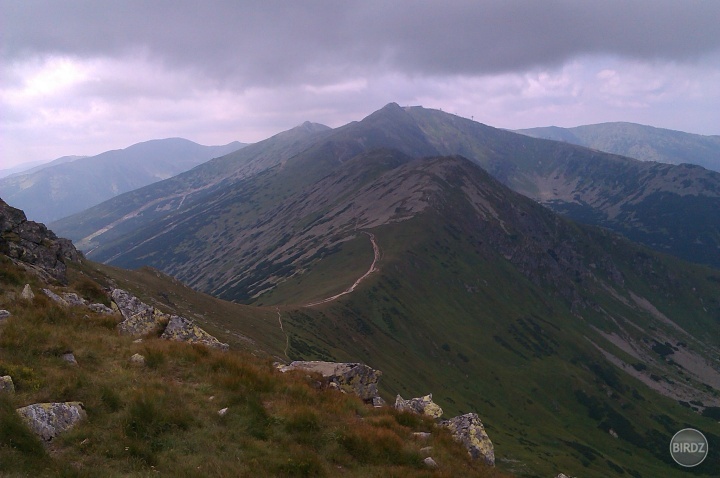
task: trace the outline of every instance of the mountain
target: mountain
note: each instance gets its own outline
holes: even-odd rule
[[[111,242],[134,230],[151,224],[161,217],[169,218],[177,213],[183,199],[200,201],[217,191],[242,181],[242,188],[256,174],[297,154],[334,157],[327,164],[336,165],[357,154],[377,148],[392,148],[414,157],[459,154],[472,160],[509,187],[577,221],[608,228],[656,249],[691,261],[720,267],[720,217],[716,212],[720,207],[720,174],[697,166],[645,162],[555,141],[537,139],[491,127],[439,111],[417,107],[402,108],[395,104],[391,104],[364,119],[308,139],[282,151],[275,150],[285,141],[283,134],[242,151],[241,161],[257,166],[238,175],[229,174],[240,163],[231,157],[150,187],[132,195],[119,197],[112,201],[51,225],[56,230],[75,241],[81,248],[100,260],[107,260],[114,255],[101,252]],[[120,242],[113,246],[115,251],[128,249]],[[211,172],[217,166],[227,177]]]
[[[25,210],[30,218],[43,222],[49,222],[81,211],[118,195],[160,180],[176,175],[208,160],[242,148],[242,143],[234,142],[224,146],[204,146],[179,138],[141,142],[125,149],[110,151],[91,157],[64,157],[21,174],[0,179],[0,193],[7,200]]]
[[[706,136],[624,122],[612,122],[606,123],[580,126],[572,128],[563,128],[552,126],[517,130],[516,132],[534,137],[566,142],[641,160],[675,164],[689,163],[702,166],[707,169],[720,171],[720,136]]]
[[[720,404],[720,333],[720,279],[713,269],[690,265],[634,244],[610,232],[573,223],[502,185],[467,159],[458,156],[417,158],[390,148],[344,157],[354,144],[325,138],[318,144],[269,169],[189,205],[124,239],[122,252],[112,262],[129,268],[149,263],[215,296],[256,305],[227,318],[208,310],[205,317],[221,330],[244,337],[283,360],[311,359],[360,361],[382,370],[385,398],[432,393],[448,414],[479,412],[495,445],[499,466],[523,476],[554,476],[559,470],[574,476],[683,476],[666,452],[671,435],[688,425],[702,430],[713,444],[720,443],[720,426],[711,418]],[[189,301],[186,295],[171,297],[156,284],[141,287],[147,295],[174,305]],[[720,462],[710,461],[696,469],[699,476],[711,476]],[[146,273],[148,280],[157,281],[161,274]],[[362,141],[374,141],[368,129]]]

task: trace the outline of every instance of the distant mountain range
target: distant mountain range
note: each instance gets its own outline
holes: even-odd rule
[[[517,130],[516,132],[534,137],[566,142],[645,161],[653,161],[672,164],[688,163],[702,166],[715,171],[720,171],[720,136],[706,136],[624,122],[611,122],[607,123],[579,126],[572,128],[563,128],[552,126]]]
[[[50,222],[81,211],[121,194],[186,171],[208,160],[242,148],[244,144],[235,142],[222,146],[204,146],[185,139],[173,138],[140,143],[121,150],[110,151],[91,157],[63,157],[49,163],[39,165],[29,170],[0,179],[0,195],[9,202],[24,210],[30,219],[42,222]]]
[[[156,301],[179,307],[199,298],[167,295],[163,271],[197,290],[250,307],[221,318],[211,309],[198,316],[226,334],[273,353],[276,359],[360,361],[382,371],[387,398],[432,393],[448,414],[478,412],[495,444],[498,466],[521,476],[581,476],[684,477],[667,452],[671,435],[688,426],[701,429],[713,445],[720,443],[720,270],[689,263],[635,243],[609,229],[646,238],[647,245],[710,264],[718,263],[720,174],[696,166],[649,163],[560,142],[538,139],[494,128],[434,110],[390,104],[362,120],[334,129],[310,122],[167,179],[124,194],[51,225],[59,235],[72,237],[89,258],[125,268],[143,268],[147,283],[138,288]],[[694,471],[699,476],[713,476],[720,464],[715,454]],[[127,274],[107,267],[117,282]],[[579,224],[552,209],[590,224]]]
[[[13,175],[24,174],[29,174],[40,170],[46,167],[73,161],[77,159],[83,158],[87,156],[64,156],[54,160],[46,161],[40,160],[21,164],[17,166],[0,170],[0,179]]]

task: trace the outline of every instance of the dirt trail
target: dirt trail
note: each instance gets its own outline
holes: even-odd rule
[[[322,300],[306,304],[304,306],[309,307],[333,301],[342,296],[349,294],[355,290],[357,286],[371,274],[377,270],[376,264],[380,257],[380,249],[376,241],[374,234],[369,232],[362,231],[369,236],[373,246],[374,256],[373,262],[367,272],[359,278],[346,290],[340,293]]]

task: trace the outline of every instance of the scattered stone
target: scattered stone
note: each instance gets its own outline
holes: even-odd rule
[[[144,366],[145,364],[145,357],[142,355],[138,353],[135,354],[130,357],[130,362],[134,365],[140,366]]]
[[[74,306],[87,306],[87,301],[79,296],[75,293],[62,293],[63,298],[69,305]]]
[[[432,394],[427,394],[429,395],[408,400],[403,399],[400,395],[397,395],[394,408],[400,411],[407,411],[436,418],[440,418],[444,412],[440,406],[433,402],[432,398]]]
[[[484,428],[483,424],[476,413],[470,413],[440,422],[440,425],[448,428],[456,440],[462,443],[468,450],[468,452],[473,459],[483,459],[489,466],[495,466],[494,447]]]
[[[107,315],[113,315],[115,312],[110,308],[100,303],[93,303],[88,305],[88,308],[93,311],[97,313],[99,313]]]
[[[609,429],[609,433],[613,438],[617,439],[619,437],[617,433],[613,428]]]
[[[424,440],[429,440],[431,436],[431,433],[427,432],[414,432],[413,434],[414,438]]]
[[[64,403],[40,403],[27,406],[16,410],[32,430],[45,441],[49,441],[61,433],[73,427],[80,421],[86,418],[87,415],[81,402],[66,402]]]
[[[170,316],[170,319],[161,337],[164,339],[180,341],[205,345],[209,347],[225,350],[229,350],[229,345],[221,342],[215,337],[205,331],[201,328],[194,324],[193,320],[178,316]]]
[[[371,368],[366,365],[358,363],[343,363],[316,361],[295,361],[278,369],[283,373],[295,370],[309,371],[321,374],[328,381],[328,387],[333,387],[333,383],[341,390],[346,392],[353,393],[361,398],[367,403],[371,403],[375,397],[379,397],[378,393],[377,384],[382,372]]]
[[[220,416],[224,416],[227,413],[228,409],[227,407],[218,411],[218,415]]]
[[[372,398],[372,405],[376,408],[380,408],[386,406],[387,406],[387,402],[381,397],[377,396]]]
[[[554,478],[573,478],[569,476],[564,474],[565,473],[560,473]]]
[[[428,455],[430,454],[432,450],[432,446],[427,446],[420,449],[420,453],[424,455]]]
[[[60,357],[65,361],[69,363],[69,364],[77,366],[78,364],[74,355],[72,352],[66,352]]]
[[[141,338],[137,338],[139,339],[133,340],[133,343],[142,343],[143,341],[143,339]]]
[[[9,311],[2,309],[0,309],[0,322],[3,321],[12,315]]]
[[[430,468],[436,468],[439,466],[438,465],[432,457],[426,457],[423,461],[424,464]]]
[[[26,284],[23,289],[21,293],[21,298],[27,300],[33,300],[35,296],[29,284]]]
[[[68,304],[64,299],[53,292],[51,290],[43,288],[42,291],[45,295],[55,302],[63,306],[68,306]]]
[[[14,383],[10,375],[0,376],[0,393],[6,392],[7,393],[15,393],[15,388]]]

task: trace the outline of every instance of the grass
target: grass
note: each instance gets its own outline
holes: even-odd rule
[[[5,293],[0,305],[14,313],[0,328],[0,372],[14,377],[16,394],[0,395],[0,475],[5,476],[182,476],[268,476],[293,477],[340,476],[467,476],[500,477],[509,475],[470,460],[464,448],[426,419],[367,406],[354,396],[317,388],[318,377],[300,373],[280,374],[269,360],[242,351],[220,352],[206,348],[146,337],[140,344],[117,334],[108,318],[82,308],[61,308],[39,294],[31,301],[12,299],[31,278],[18,269],[15,282],[2,284]],[[27,404],[52,401],[82,401],[89,418],[46,445],[37,440],[13,410]],[[85,295],[102,289],[87,276],[68,288]],[[440,468],[432,471],[423,466],[420,448],[429,445]],[[74,367],[59,357],[68,350],[73,350],[79,365]],[[432,431],[432,438],[426,443],[413,439],[414,431]],[[146,366],[131,365],[129,358],[137,352],[145,356]],[[217,410],[229,408],[222,417]]]

